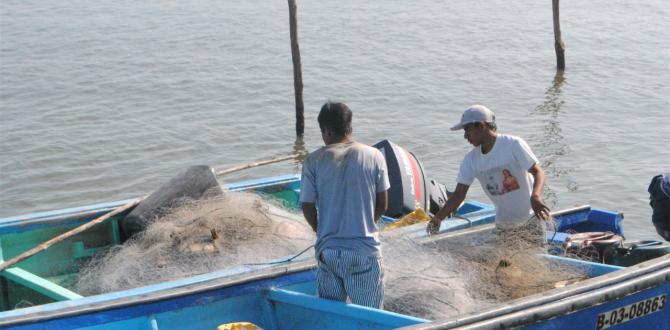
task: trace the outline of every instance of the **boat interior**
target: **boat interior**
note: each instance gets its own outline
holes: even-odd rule
[[[56,313],[63,308],[103,309],[113,305],[119,307],[108,313],[109,323],[122,328],[163,328],[179,319],[191,319],[203,328],[212,328],[225,323],[250,322],[267,329],[300,328],[307,324],[313,327],[321,325],[325,328],[353,326],[370,329],[408,326],[430,322],[421,317],[320,299],[315,295],[314,259],[303,257],[290,263],[261,266],[251,269],[242,267],[124,291],[86,297],[75,291],[75,285],[80,267],[95,254],[123,243],[118,224],[124,213],[106,222],[56,245],[2,272],[0,278],[0,305],[7,322],[32,319],[34,313]],[[126,201],[115,202],[0,219],[0,257],[6,260],[126,203]],[[472,237],[492,235],[494,212],[491,206],[473,201],[464,203],[455,219],[443,223],[440,234],[429,237],[425,236],[425,225],[421,224],[399,228],[393,235],[402,235],[421,243],[448,249],[451,244],[461,245],[463,241],[477,241]],[[612,230],[621,232],[620,223],[622,216],[617,213],[585,207],[580,207],[554,215],[558,219],[555,229],[547,234],[549,239],[558,245],[562,244],[566,227],[578,230]],[[288,208],[298,209],[299,176],[291,175],[240,183],[227,186],[230,191],[253,191],[280,201]],[[607,275],[623,268],[546,254],[541,257],[555,264],[580,267],[586,276],[583,280]],[[96,316],[83,314],[72,321],[79,327],[95,328]],[[556,287],[508,302],[512,304],[538,299],[560,289]],[[144,301],[145,306],[131,313],[124,306],[132,306]],[[216,313],[223,310],[236,311],[228,314]],[[388,223],[397,219],[383,218]]]

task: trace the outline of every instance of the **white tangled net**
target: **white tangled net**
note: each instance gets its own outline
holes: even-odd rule
[[[558,263],[539,253],[547,250],[532,242],[535,234],[522,228],[497,239],[494,228],[481,230],[473,229],[472,233],[459,235],[445,235],[431,239],[412,239],[407,236],[399,236],[389,237],[384,243],[384,263],[387,276],[385,284],[385,309],[431,320],[465,314],[504,302],[531,295],[570,284],[587,278],[588,268]]]
[[[314,243],[315,235],[300,214],[287,211],[279,204],[256,194],[239,192],[225,192],[223,196],[198,201],[184,200],[166,216],[152,221],[144,231],[134,236],[122,245],[114,247],[94,258],[81,269],[76,291],[86,295],[122,290],[225,269],[252,263],[265,262],[299,252]]]
[[[223,196],[201,201],[184,201],[167,216],[155,220],[142,232],[120,246],[114,247],[92,259],[80,272],[77,291],[85,295],[95,294],[133,288],[254,263],[282,260],[302,251],[314,243],[315,235],[300,214],[289,212],[278,204],[254,194],[225,192]],[[381,234],[385,283],[385,309],[427,319],[435,319],[464,314],[496,304],[562,286],[585,278],[586,270],[553,262],[538,254],[538,248],[527,242],[523,229],[508,236],[505,241],[497,240],[493,229],[452,237],[441,235],[433,239],[415,238],[392,231]]]

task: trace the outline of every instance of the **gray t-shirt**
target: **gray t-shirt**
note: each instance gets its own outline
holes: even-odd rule
[[[387,191],[390,187],[385,159],[379,150],[369,146],[355,142],[327,145],[309,154],[303,164],[300,201],[316,204],[318,215],[316,250],[317,256],[326,248],[335,248],[353,250],[363,255],[381,256],[380,245],[378,237],[378,228],[374,220],[376,193]]]

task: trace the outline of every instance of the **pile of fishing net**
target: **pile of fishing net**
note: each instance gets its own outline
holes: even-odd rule
[[[89,295],[138,287],[248,264],[266,262],[298,253],[314,243],[315,235],[306,223],[302,215],[288,211],[277,202],[254,193],[224,192],[224,195],[202,200],[183,200],[166,215],[150,222],[146,229],[131,238],[122,245],[113,247],[104,253],[96,256],[81,269],[76,290],[85,295]]]
[[[468,312],[476,307],[475,300],[467,290],[468,273],[454,269],[456,262],[450,254],[439,251],[436,247],[419,243],[405,237],[395,237],[390,240],[385,240],[383,244],[383,257],[385,293],[384,309],[399,313],[427,319],[435,319],[441,316],[455,315]]]
[[[81,294],[88,295],[127,289],[235,267],[286,259],[299,253],[314,243],[315,237],[302,215],[288,211],[279,204],[256,194],[226,192],[221,196],[198,201],[184,200],[168,214],[152,221],[146,229],[123,244],[95,257],[81,269],[77,289]],[[413,231],[393,230],[381,233],[385,287],[385,309],[427,319],[436,319],[465,314],[507,301],[535,294],[584,279],[588,270],[554,262],[539,254],[540,250],[534,245],[527,243],[530,233],[515,232],[502,242],[496,239],[495,229],[491,227],[429,237],[403,234]],[[302,258],[313,258],[313,251]]]
[[[547,250],[530,243],[528,237],[533,234],[518,231],[504,240],[496,239],[495,228],[489,228],[484,230],[476,229],[469,232],[443,235],[434,239],[412,239],[405,235],[385,237],[383,246],[385,273],[385,309],[396,312],[432,320],[466,314],[478,310],[567,285],[587,278],[588,268],[560,263],[540,253]]]

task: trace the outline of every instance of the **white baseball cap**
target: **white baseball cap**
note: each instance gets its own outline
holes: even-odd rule
[[[482,105],[473,105],[465,110],[462,115],[460,122],[453,126],[450,130],[458,130],[463,129],[463,126],[471,123],[482,122],[491,123],[495,123],[495,114],[491,110],[486,107]]]

